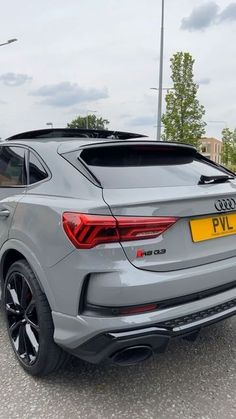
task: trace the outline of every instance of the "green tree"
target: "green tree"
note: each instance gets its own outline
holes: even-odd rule
[[[233,132],[228,129],[230,128],[224,128],[222,132],[222,151],[221,156],[222,164],[226,165],[227,166],[230,164],[232,156],[232,146]]]
[[[173,89],[169,90],[166,96],[166,113],[162,116],[162,120],[164,127],[164,132],[162,138],[166,141],[173,141],[189,143],[197,147],[201,146],[199,140],[205,132],[206,123],[202,119],[205,113],[204,107],[199,102],[197,98],[197,94],[199,86],[194,82],[193,70],[194,60],[190,54],[185,52],[177,52],[171,59],[171,69],[172,73],[171,77],[173,82]]]
[[[232,132],[229,128],[225,128],[222,132],[222,151],[221,155],[222,163],[233,170],[235,170],[236,166],[236,130],[235,128]]]
[[[92,114],[89,115],[84,117],[80,116],[74,119],[69,123],[67,125],[68,128],[82,128],[84,129],[88,128],[93,129],[107,129],[108,124],[109,126],[109,121],[106,119],[101,118],[103,117],[96,117],[96,115]]]

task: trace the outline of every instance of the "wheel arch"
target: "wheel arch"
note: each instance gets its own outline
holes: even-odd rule
[[[8,270],[11,265],[16,261],[21,259],[25,259],[31,267],[35,274],[42,292],[46,295],[49,304],[52,310],[55,306],[55,301],[44,271],[42,266],[36,257],[28,247],[23,243],[17,240],[12,239],[4,243],[1,249],[0,254],[0,282],[4,282]]]
[[[14,249],[8,249],[10,250],[6,250],[4,254],[2,256],[0,268],[0,272],[1,278],[5,283],[5,279],[8,271],[11,265],[18,260],[22,259],[26,259],[20,252]]]

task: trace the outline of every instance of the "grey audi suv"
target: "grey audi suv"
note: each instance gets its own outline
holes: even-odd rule
[[[0,241],[1,303],[11,344],[19,363],[29,374],[43,376],[62,366],[69,353],[92,363],[112,362],[122,365],[129,365],[146,359],[154,352],[164,352],[171,338],[182,337],[194,339],[202,327],[219,321],[236,314],[236,179],[234,173],[204,157],[189,145],[152,141],[137,134],[94,130],[49,129],[28,132],[11,137],[0,144]]]

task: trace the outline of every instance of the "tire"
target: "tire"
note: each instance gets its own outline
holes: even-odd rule
[[[3,310],[5,314],[8,333],[12,347],[18,361],[27,373],[34,376],[45,376],[61,367],[64,363],[68,356],[60,347],[56,345],[53,339],[54,327],[50,308],[46,296],[42,292],[36,277],[26,260],[22,259],[12,264],[8,271],[3,287]]]

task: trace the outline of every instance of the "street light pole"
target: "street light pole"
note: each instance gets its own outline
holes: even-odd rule
[[[164,20],[165,4],[164,0],[162,0],[162,9],[161,14],[162,12],[161,19],[161,32],[160,51],[160,55],[159,76],[159,84],[158,101],[158,105],[157,124],[157,140],[161,140],[161,127],[162,107],[162,100],[163,80],[163,69],[164,49]]]
[[[9,39],[9,40],[5,42],[0,44],[0,47],[6,45],[8,45],[9,44],[17,41],[17,39],[13,38],[15,39]]]
[[[95,113],[98,111],[94,110],[89,110],[87,111],[86,120],[86,129],[89,129],[89,113]]]

